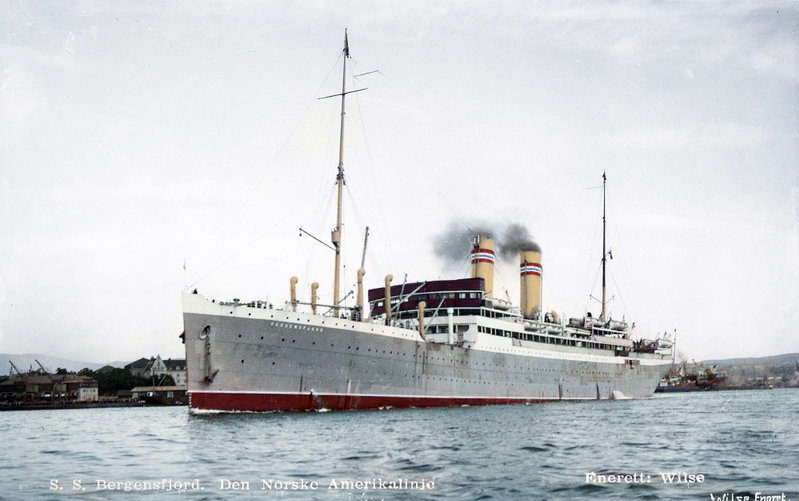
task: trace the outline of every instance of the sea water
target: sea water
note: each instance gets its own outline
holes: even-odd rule
[[[334,412],[247,413],[191,415],[186,407],[118,408],[0,412],[3,459],[0,498],[16,500],[62,499],[323,500],[555,500],[574,499],[725,500],[799,500],[799,389],[773,390],[705,392],[655,395],[652,399],[545,403],[527,405]]]

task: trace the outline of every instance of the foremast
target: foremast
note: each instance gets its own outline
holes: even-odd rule
[[[606,248],[606,173],[603,171],[603,184],[602,188],[603,198],[603,212],[602,221],[603,237],[602,276],[602,288],[601,311],[600,320],[604,323],[607,319],[607,305],[608,301],[607,298],[606,275],[606,262],[609,254]]]
[[[340,143],[338,169],[336,179],[337,201],[337,212],[336,225],[332,232],[331,238],[335,253],[333,301],[334,309],[334,316],[338,316],[339,312],[338,307],[340,300],[341,247],[341,236],[343,220],[343,187],[345,183],[344,170],[344,137],[345,111],[346,81],[346,69],[347,59],[350,57],[349,52],[347,32],[345,28],[345,37],[343,53],[342,90],[340,95],[341,100]]]
[[[345,110],[345,98],[347,94],[367,90],[364,88],[346,91],[346,75],[347,61],[350,57],[347,32],[345,28],[345,36],[343,54],[342,84],[341,93],[323,97],[318,99],[324,99],[341,96],[340,138],[339,151],[339,159],[336,180],[337,203],[336,216],[336,224],[331,233],[331,240],[335,254],[333,296],[333,316],[339,316],[339,304],[342,300],[340,292],[341,272],[341,247],[343,227],[343,188],[346,183],[344,172],[344,136],[346,111]],[[359,280],[364,272],[362,267],[359,271]]]

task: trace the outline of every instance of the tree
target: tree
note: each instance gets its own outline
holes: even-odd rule
[[[152,382],[150,378],[146,378],[132,375],[127,369],[114,368],[112,370],[99,373],[94,373],[94,377],[98,382],[98,389],[100,394],[110,396],[116,395],[119,390],[129,390],[137,386],[151,386]]]

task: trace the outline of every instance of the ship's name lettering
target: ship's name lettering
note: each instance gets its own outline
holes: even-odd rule
[[[275,327],[293,329],[298,330],[302,330],[316,332],[322,332],[322,329],[317,327],[302,325],[291,324],[279,322],[271,322],[269,326]]]

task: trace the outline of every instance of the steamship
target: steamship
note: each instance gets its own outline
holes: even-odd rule
[[[288,280],[290,299],[278,309],[266,301],[219,301],[190,290],[183,293],[184,334],[191,411],[250,411],[331,410],[529,403],[546,401],[650,397],[672,363],[674,345],[668,336],[653,340],[633,340],[631,326],[606,314],[605,251],[602,258],[603,287],[601,316],[563,319],[553,312],[544,312],[541,305],[542,263],[540,249],[527,250],[519,253],[520,306],[492,296],[495,244],[488,235],[475,235],[470,248],[471,274],[466,278],[394,284],[390,274],[382,287],[368,291],[368,304],[364,305],[363,268],[358,270],[356,306],[344,306],[340,293],[344,121],[346,95],[346,76],[349,47],[345,31],[343,79],[341,94],[341,143],[336,181],[338,194],[337,221],[331,238],[335,253],[333,305],[317,304],[315,283],[308,303],[297,301],[297,277]]]

